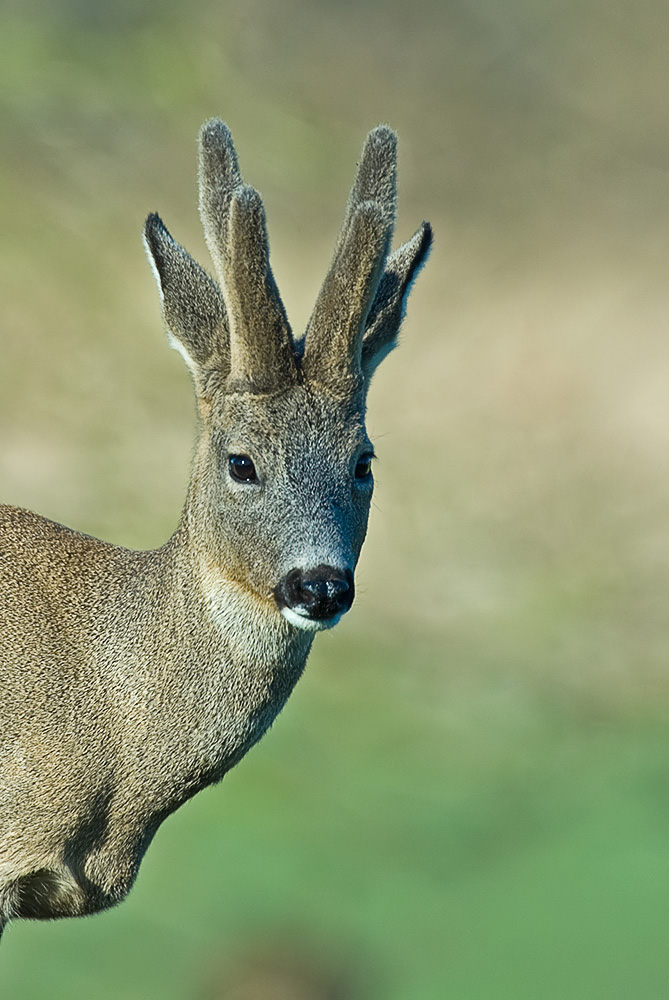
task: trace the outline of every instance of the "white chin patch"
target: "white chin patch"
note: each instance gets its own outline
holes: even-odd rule
[[[332,618],[324,620],[316,620],[303,615],[288,607],[282,607],[281,612],[288,621],[294,626],[303,630],[310,631],[316,631],[330,629],[338,623],[343,614],[338,614]]]

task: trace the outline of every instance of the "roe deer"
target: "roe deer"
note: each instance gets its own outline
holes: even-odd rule
[[[272,724],[303,670],[315,631],[333,626],[352,605],[353,574],[366,531],[372,488],[372,445],[365,431],[365,400],[370,378],[381,359],[394,347],[410,287],[431,245],[431,228],[424,222],[411,240],[389,255],[396,198],[396,136],[382,125],[368,135],[332,261],[304,336],[294,339],[270,269],[263,203],[257,191],[242,182],[229,129],[217,118],[204,124],[200,134],[199,184],[201,217],[218,284],[174,240],[155,213],[147,218],[143,238],[158,284],[169,341],[183,356],[192,374],[199,412],[199,434],[183,513],[174,535],[157,551],[133,551],[105,543],[15,507],[0,506],[0,931],[11,918],[54,918],[89,914],[117,904],[130,890],[144,853],[160,823],[198,790],[221,779]]]

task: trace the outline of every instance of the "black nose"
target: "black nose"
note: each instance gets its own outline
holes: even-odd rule
[[[354,592],[353,573],[349,570],[342,570],[326,565],[321,565],[311,570],[293,569],[281,580],[275,589],[274,595],[279,607],[287,607],[307,617],[317,620],[326,620],[347,611],[353,602]]]

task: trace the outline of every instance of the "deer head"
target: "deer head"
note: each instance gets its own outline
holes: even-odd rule
[[[200,432],[184,519],[190,542],[210,582],[217,577],[221,586],[235,586],[263,613],[299,629],[313,631],[333,626],[350,607],[354,596],[353,574],[365,535],[373,486],[373,447],[365,428],[365,402],[370,379],[380,361],[395,346],[411,285],[431,246],[431,228],[425,222],[408,242],[389,255],[396,205],[396,136],[388,127],[378,126],[367,137],[334,256],[304,336],[294,338],[271,271],[264,210],[260,194],[242,181],[230,131],[216,118],[204,124],[200,136],[200,212],[217,279],[213,280],[171,236],[157,214],[149,215],[144,230],[145,244],[158,282],[170,342],[183,356],[193,376],[200,417]]]

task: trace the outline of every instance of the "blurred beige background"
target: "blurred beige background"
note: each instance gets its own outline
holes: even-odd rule
[[[196,135],[202,119],[221,115],[232,128],[245,177],[262,192],[267,210],[274,271],[295,330],[303,329],[327,266],[364,134],[382,120],[400,135],[400,241],[428,218],[436,231],[433,255],[414,288],[400,347],[377,373],[368,420],[379,457],[375,502],[354,611],[335,633],[321,638],[302,685],[274,730],[229,781],[156,840],[154,887],[99,923],[13,929],[2,947],[8,996],[47,997],[37,971],[28,989],[19,972],[37,952],[62,956],[60,996],[86,995],[110,939],[146,941],[159,904],[181,969],[163,996],[200,996],[220,968],[242,963],[283,925],[286,891],[257,889],[257,912],[236,952],[226,902],[181,946],[182,900],[159,903],[155,885],[169,885],[168,839],[193,845],[210,820],[207,873],[226,822],[244,831],[244,796],[250,796],[249,828],[265,829],[285,810],[284,862],[305,847],[289,816],[348,815],[347,837],[311,830],[327,848],[307,879],[316,896],[295,897],[291,920],[359,943],[355,969],[389,970],[341,990],[388,997],[665,997],[669,962],[663,954],[669,848],[669,764],[663,727],[668,713],[669,386],[669,150],[666,4],[501,0],[338,3],[307,0],[98,5],[72,0],[3,4],[0,38],[0,302],[0,491],[3,499],[121,544],[149,548],[166,540],[179,515],[194,432],[189,374],[164,341],[157,294],[139,240],[144,217],[156,209],[179,241],[209,267],[196,209]],[[322,867],[359,859],[360,828],[369,830],[368,884],[339,898]],[[154,996],[141,977],[164,954],[158,947],[133,976],[111,981],[109,996]],[[249,855],[249,871],[282,863],[262,840]],[[87,933],[92,935],[89,965],[71,957]],[[224,862],[212,879],[228,886],[232,877]],[[274,808],[267,786],[289,789]],[[194,855],[184,847],[184,887]],[[301,788],[295,774],[314,752]],[[242,872],[238,891],[254,893]]]

